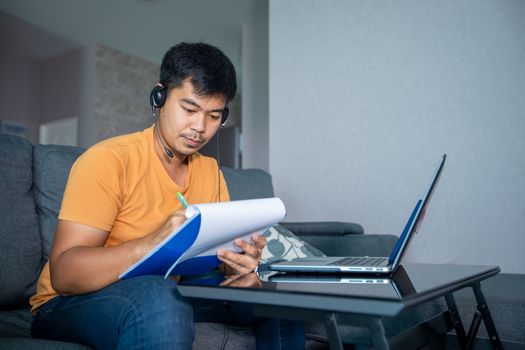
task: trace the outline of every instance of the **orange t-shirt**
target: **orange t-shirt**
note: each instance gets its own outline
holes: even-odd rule
[[[158,229],[175,210],[183,209],[175,194],[180,191],[190,204],[206,203],[219,201],[219,190],[221,201],[229,201],[229,196],[226,184],[215,159],[197,153],[188,157],[188,171],[183,187],[176,184],[168,175],[154,149],[154,139],[153,126],[142,131],[109,139],[93,146],[79,157],[71,169],[63,198],[59,219],[70,221],[98,228],[110,232],[104,246],[112,246],[144,236]],[[49,265],[48,261],[42,271],[37,284],[37,292],[30,300],[33,311],[59,294],[51,287]]]

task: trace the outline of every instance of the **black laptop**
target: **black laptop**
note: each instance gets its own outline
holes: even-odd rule
[[[394,272],[399,265],[402,258],[408,247],[410,240],[417,232],[425,216],[429,204],[441,175],[447,155],[443,155],[440,161],[429,188],[422,200],[418,200],[402,232],[389,257],[313,257],[299,258],[289,261],[282,261],[269,264],[269,269],[276,271],[289,272],[314,273],[359,273],[390,274]]]

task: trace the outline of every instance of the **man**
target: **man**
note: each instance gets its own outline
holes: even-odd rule
[[[150,97],[154,115],[158,114],[155,124],[144,131],[109,139],[90,148],[73,164],[65,190],[50,258],[40,276],[36,294],[31,300],[34,316],[32,336],[83,343],[96,348],[142,349],[191,348],[193,337],[193,304],[177,292],[175,279],[164,279],[158,276],[143,276],[120,281],[118,276],[152,249],[186,219],[175,193],[181,192],[190,204],[229,200],[227,186],[215,160],[197,153],[216,133],[227,116],[227,106],[236,94],[236,76],[232,63],[220,50],[210,45],[181,43],[171,48],[164,56],[160,72],[160,81],[152,90]],[[266,241],[261,235],[253,235],[251,241],[235,240],[242,253],[219,251],[217,256],[224,264],[220,267],[228,274],[243,274],[253,271],[259,262]],[[254,320],[258,347],[280,345],[283,326],[293,340],[304,346],[300,328],[273,320]]]

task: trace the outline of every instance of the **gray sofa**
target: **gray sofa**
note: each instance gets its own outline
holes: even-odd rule
[[[89,349],[83,345],[30,338],[31,316],[28,303],[29,297],[34,294],[36,281],[43,265],[48,258],[56,224],[56,219],[69,170],[75,159],[84,151],[80,148],[48,145],[33,146],[23,138],[0,134],[0,341],[0,349]],[[360,225],[351,223],[328,223],[281,223],[286,227],[328,255],[366,254],[371,256],[388,254],[397,237],[392,235],[365,235]],[[525,280],[523,275],[502,274],[482,284],[502,339],[510,344],[525,344],[525,302]],[[194,349],[245,349],[254,348],[254,338],[251,330],[213,323],[197,323]],[[238,170],[222,168],[232,199],[259,198],[273,196],[273,188],[270,175],[264,171],[252,169]],[[392,335],[397,333],[400,325],[421,320],[442,307],[443,303],[434,303],[406,313],[395,320],[387,320],[386,331]],[[315,349],[326,347],[324,331],[319,325],[311,324],[308,328],[308,348]],[[365,332],[341,325],[341,333],[346,343],[367,344],[369,338]],[[471,293],[458,293],[458,305],[466,315],[465,320],[470,320],[473,310]]]

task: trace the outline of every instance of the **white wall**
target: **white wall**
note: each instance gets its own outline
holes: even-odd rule
[[[505,272],[525,272],[523,253],[525,245],[525,38],[525,2],[519,0],[407,1],[398,2],[360,1],[270,0],[269,16],[270,126],[270,167],[276,192],[287,204],[288,220],[343,220],[360,222],[368,233],[399,233],[416,201],[425,192],[441,153],[447,153],[449,158],[426,219],[410,248],[406,261],[488,264],[500,265]]]

